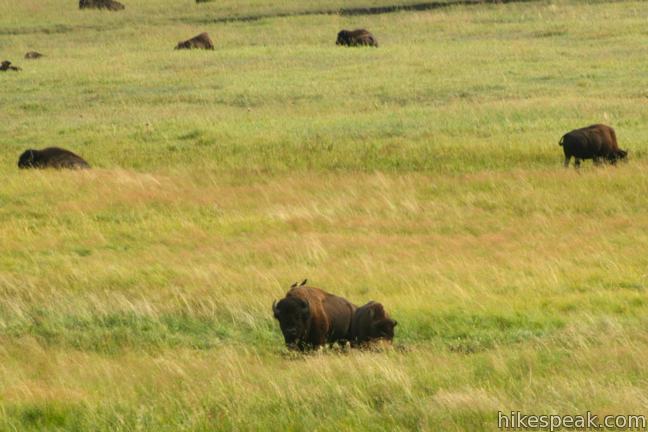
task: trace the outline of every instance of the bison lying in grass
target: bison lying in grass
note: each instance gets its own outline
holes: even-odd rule
[[[58,147],[50,147],[40,150],[29,149],[22,153],[18,162],[18,167],[22,169],[35,168],[77,169],[87,169],[91,167],[84,159],[72,152]]]
[[[394,337],[394,329],[398,322],[389,317],[381,303],[372,301],[355,310],[350,333],[350,339],[352,346],[362,346],[378,340],[392,341]]]
[[[565,157],[564,166],[568,167],[571,158],[575,157],[575,167],[579,168],[582,159],[593,159],[593,162],[598,165],[602,159],[612,164],[627,157],[627,151],[619,149],[614,129],[608,126],[601,124],[596,124],[584,128],[573,130],[564,135],[559,142],[559,145],[563,147]]]
[[[352,318],[355,311],[355,306],[345,299],[331,294],[317,288],[305,286],[305,281],[300,285],[293,285],[284,298],[273,304],[274,317],[278,320],[287,346],[293,349],[303,350],[314,348],[333,343],[344,343],[348,340]]]
[[[27,52],[24,57],[26,59],[37,59],[43,57],[44,55],[38,52],[34,51],[29,51],[31,52]]]
[[[181,49],[205,49],[214,50],[214,45],[207,32],[204,32],[188,40],[179,42],[175,48],[176,50]]]
[[[108,9],[106,10],[116,11],[125,9],[125,6],[119,2],[115,0],[79,0],[79,8],[82,9]]]
[[[21,68],[16,66],[12,66],[12,64],[10,61],[6,60],[1,62],[0,65],[0,71],[18,71],[22,70]]]
[[[378,47],[378,43],[376,38],[368,31],[364,29],[357,29],[352,31],[344,30],[340,31],[337,36],[336,45],[353,46],[371,46]]]
[[[343,344],[350,342],[352,347],[367,347],[371,343],[379,340],[390,342],[394,339],[394,329],[398,322],[389,317],[382,304],[372,301],[359,308],[345,299],[331,294],[317,288],[306,286],[307,279],[300,284],[294,283],[284,298],[273,304],[274,317],[278,320],[286,344],[289,348],[302,350],[317,348],[326,344],[338,343]]]

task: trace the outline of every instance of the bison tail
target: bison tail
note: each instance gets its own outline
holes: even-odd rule
[[[564,143],[565,136],[561,137],[561,138],[559,142],[559,146],[563,146],[563,141]]]

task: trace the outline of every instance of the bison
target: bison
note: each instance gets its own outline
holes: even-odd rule
[[[19,169],[36,168],[77,169],[89,169],[90,166],[84,159],[72,152],[58,147],[51,147],[40,150],[29,149],[22,153],[18,161],[18,165]]]
[[[26,59],[37,59],[44,56],[44,55],[38,52],[34,51],[29,51],[31,52],[27,52],[24,57]]]
[[[353,46],[371,46],[378,47],[378,43],[376,38],[368,31],[364,29],[357,29],[352,31],[343,30],[338,33],[337,38],[336,45]]]
[[[98,9],[105,9],[113,11],[116,11],[125,9],[125,6],[121,3],[115,0],[79,0],[79,9],[87,9],[91,8]]]
[[[344,298],[336,296],[314,287],[305,286],[306,280],[299,285],[294,284],[283,299],[273,303],[274,318],[278,320],[286,344],[289,348],[303,351],[307,349],[320,347],[326,344],[341,343],[348,341],[351,323],[356,307]]]
[[[398,321],[391,319],[384,309],[382,304],[371,300],[370,302],[356,309],[352,321],[350,335],[350,341],[353,346],[361,346],[377,340],[381,340],[392,341],[394,337],[394,329]]]
[[[19,71],[23,70],[21,68],[16,66],[12,66],[12,64],[10,61],[6,60],[0,63],[0,71],[10,71],[8,70],[15,71]]]
[[[188,40],[179,42],[175,48],[176,50],[181,49],[195,49],[193,48],[201,49],[205,49],[214,50],[214,45],[207,32],[204,32]]]
[[[580,165],[582,159],[593,159],[594,164],[599,165],[602,159],[612,164],[627,157],[628,151],[619,149],[614,129],[608,126],[601,124],[595,124],[584,128],[573,130],[564,135],[559,142],[559,145],[563,147],[565,157],[564,166],[567,168],[572,157],[576,158],[574,164],[577,169]]]

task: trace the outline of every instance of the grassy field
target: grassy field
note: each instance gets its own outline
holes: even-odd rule
[[[125,12],[78,11],[74,0],[0,0],[0,60],[9,59],[25,70],[0,77],[0,431],[105,431],[312,430],[423,431],[496,430],[498,411],[557,414],[648,414],[648,51],[648,3],[559,0],[520,4],[468,6],[367,16],[311,15],[222,22],[225,17],[382,5],[378,0],[310,1],[228,0],[199,4],[189,0],[125,0]],[[308,277],[311,283],[361,304],[380,300],[398,321],[396,347],[376,352],[319,352],[303,356],[286,351],[270,306],[295,281]],[[565,131],[597,122],[611,124],[630,156],[627,164],[564,170],[558,141]],[[83,155],[95,168],[87,172],[20,172],[15,165],[23,149],[63,146]],[[382,45],[377,50],[335,47],[337,30],[360,27],[371,29]],[[214,52],[174,52],[176,42],[207,30],[217,44]],[[47,54],[39,61],[21,59],[28,49]]]

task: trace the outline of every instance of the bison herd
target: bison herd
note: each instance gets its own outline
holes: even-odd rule
[[[394,337],[394,332],[397,322],[391,319],[384,309],[382,304],[372,301],[359,308],[344,298],[328,293],[318,288],[307,286],[307,279],[300,284],[293,284],[284,298],[273,304],[272,309],[275,318],[279,323],[286,345],[290,348],[303,351],[337,343],[343,345],[349,343],[353,347],[363,347],[380,340],[391,342]]]
[[[579,169],[582,160],[592,159],[595,165],[600,165],[603,161],[614,165],[618,160],[627,161],[628,151],[618,148],[615,130],[609,126],[601,124],[597,124],[573,130],[563,135],[558,144],[563,147],[564,155],[564,166],[568,167],[571,157],[575,159],[574,166]],[[50,147],[40,150],[28,149],[21,155],[18,162],[19,168],[54,168],[87,169],[91,166],[81,157],[70,151],[56,147]],[[0,68],[9,67],[10,63],[5,66],[7,62],[3,62]]]
[[[290,348],[303,351],[331,344],[349,344],[353,347],[364,347],[378,341],[392,342],[397,322],[390,317],[381,303],[371,301],[359,307],[343,298],[311,286],[305,280],[300,284],[293,284],[285,297],[273,303],[272,308],[274,317],[278,322],[286,344]],[[564,166],[568,168],[571,158],[575,159],[574,165],[577,169],[583,160],[591,158],[596,166],[603,162],[614,164],[618,161],[627,159],[628,152],[619,148],[614,129],[607,125],[596,124],[571,131],[563,135],[559,142],[564,152]],[[18,168],[90,169],[90,164],[73,152],[57,147],[50,147],[40,150],[30,149],[23,152],[18,159]],[[342,30],[337,35],[336,45],[349,46],[367,46],[378,47],[378,40],[366,29]],[[214,49],[214,44],[207,33],[202,33],[192,38],[178,43],[174,49]],[[114,0],[79,0],[80,9],[92,8],[112,10],[122,10],[125,6]],[[22,69],[5,60],[0,65],[0,71],[18,71]],[[41,53],[31,51],[25,54],[25,59],[36,59],[42,57]]]

